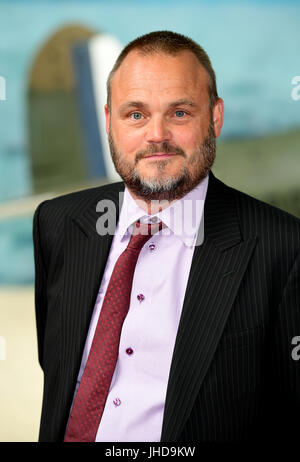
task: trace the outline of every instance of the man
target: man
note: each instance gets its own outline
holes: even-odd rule
[[[299,273],[300,224],[297,218],[227,186],[213,176],[211,169],[215,156],[215,139],[221,132],[224,108],[223,101],[218,97],[214,72],[205,51],[190,39],[172,32],[163,31],[146,34],[127,45],[116,62],[108,80],[108,99],[105,111],[112,158],[122,182],[70,194],[42,203],[35,212],[34,231],[36,274],[36,309],[40,363],[44,373],[44,394],[39,441],[255,441],[271,438],[294,439],[297,433],[297,419],[300,414],[300,366],[292,352],[300,332]]]

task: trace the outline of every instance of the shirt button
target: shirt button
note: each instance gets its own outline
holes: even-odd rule
[[[142,294],[138,294],[137,297],[138,301],[141,302],[145,299],[145,296]]]
[[[126,353],[129,355],[132,355],[133,353],[133,349],[129,347],[129,348],[126,349]]]
[[[149,250],[153,251],[155,248],[155,244],[154,243],[150,243],[148,247],[149,249]]]
[[[116,398],[113,402],[113,403],[116,407],[119,406],[120,406],[121,402],[122,401],[118,398]]]

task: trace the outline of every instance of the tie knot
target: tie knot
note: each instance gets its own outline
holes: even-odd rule
[[[141,250],[144,244],[156,233],[163,228],[163,222],[147,224],[148,223],[141,223],[139,219],[135,224],[133,230],[130,240],[127,248],[129,248],[137,250]]]

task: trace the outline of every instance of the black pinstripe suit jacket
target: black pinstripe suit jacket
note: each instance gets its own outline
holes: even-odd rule
[[[204,243],[195,249],[173,355],[167,390],[161,441],[238,441],[295,438],[300,424],[300,362],[292,358],[293,338],[300,336],[300,298],[299,293],[300,251],[300,220],[284,212],[225,185],[210,173],[210,177],[204,212]],[[124,190],[124,183],[117,183],[62,196],[40,204],[35,213],[33,227],[36,273],[36,314],[38,338],[39,360],[44,373],[44,392],[39,441],[62,441],[91,316],[112,241],[112,235],[99,236],[96,231],[96,222],[100,215],[95,206],[102,199],[111,200],[118,204],[119,192]]]

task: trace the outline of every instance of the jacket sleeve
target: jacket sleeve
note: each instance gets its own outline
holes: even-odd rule
[[[43,348],[45,328],[47,316],[47,270],[43,254],[42,241],[43,234],[41,227],[41,217],[40,217],[42,208],[45,203],[44,201],[36,209],[33,220],[33,238],[34,252],[35,274],[35,306],[36,322],[38,346],[38,354],[39,362],[43,370]]]

